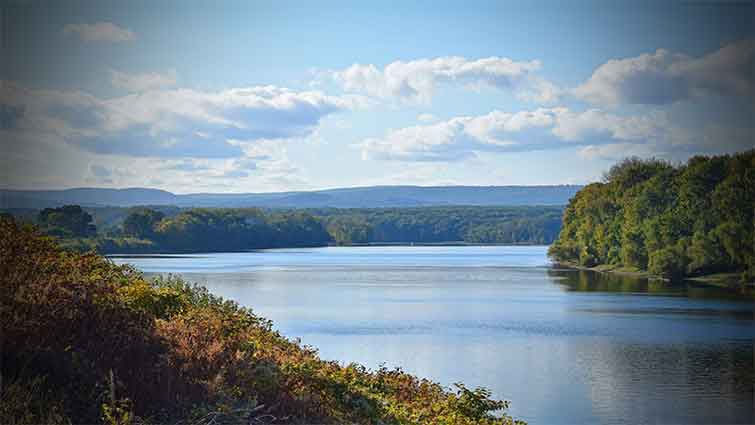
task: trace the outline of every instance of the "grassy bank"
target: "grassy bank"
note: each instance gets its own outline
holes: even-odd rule
[[[494,424],[515,423],[505,412],[508,402],[491,399],[487,389],[469,389],[459,383],[453,390],[397,370],[386,369],[370,370],[357,364],[343,365],[318,358],[316,350],[280,336],[269,321],[232,302],[209,294],[205,289],[174,278],[146,280],[140,272],[127,266],[117,266],[101,256],[61,250],[53,241],[28,228],[21,228],[5,218],[0,221],[0,274],[2,281],[0,320],[3,335],[0,398],[0,424],[130,423],[213,424],[227,423]]]
[[[668,282],[670,282],[670,279],[657,275],[651,273],[645,270],[641,270],[634,268],[617,265],[599,265],[591,267],[582,266],[575,262],[564,261],[560,261],[556,264],[561,267],[604,273]],[[681,281],[691,282],[693,284],[714,286],[731,289],[751,288],[755,287],[755,282],[743,281],[741,273],[711,273],[682,279]]]
[[[669,280],[660,276],[654,275],[644,270],[640,270],[635,268],[624,267],[619,265],[611,265],[603,264],[591,267],[583,266],[576,262],[562,260],[555,263],[559,266],[579,270],[585,270],[603,273],[609,273],[640,278],[659,280]]]

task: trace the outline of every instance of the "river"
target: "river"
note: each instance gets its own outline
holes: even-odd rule
[[[263,250],[258,252],[114,258],[117,263],[130,262],[147,273],[177,273],[272,320],[281,333],[318,348],[322,358],[357,363],[374,368],[384,363],[450,385],[455,382],[487,387],[498,397],[511,401],[510,414],[533,424],[644,423],[674,424],[754,423],[754,389],[755,304],[752,298],[714,287],[676,286],[634,278],[554,268],[546,257],[547,246],[407,247],[393,246]]]

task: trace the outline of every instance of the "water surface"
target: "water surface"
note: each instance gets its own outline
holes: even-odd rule
[[[323,358],[374,366],[396,366],[447,385],[457,382],[490,388],[495,396],[512,401],[511,414],[535,424],[634,423],[684,424],[701,423],[753,423],[755,307],[752,299],[719,288],[670,286],[659,282],[553,268],[546,259],[546,247],[340,247],[268,250],[258,252],[121,258],[116,262],[129,262],[150,273],[178,273],[273,320],[282,333],[318,348]]]

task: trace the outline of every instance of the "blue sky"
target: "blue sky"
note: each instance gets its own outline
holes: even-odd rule
[[[752,117],[755,107],[755,40],[752,3],[710,2],[413,2],[409,4],[326,2],[159,2],[60,2],[9,1],[2,8],[8,22],[0,78],[0,134],[3,138],[0,178],[6,188],[153,187],[178,192],[254,192],[388,184],[453,184],[480,185],[584,183],[598,179],[613,162],[630,155],[681,161],[695,154],[726,153],[753,147]]]

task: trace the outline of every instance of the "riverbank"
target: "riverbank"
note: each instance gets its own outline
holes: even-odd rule
[[[646,271],[614,265],[599,265],[591,267],[582,266],[574,262],[562,261],[558,261],[553,264],[560,267],[578,270],[592,271],[602,273],[609,273],[618,275],[629,276],[637,278],[642,278],[654,280],[668,281],[670,280],[653,274]]]
[[[604,273],[667,282],[671,283],[670,279],[655,275],[643,270],[613,265],[599,265],[592,267],[582,266],[576,263],[563,261],[554,262],[556,266],[579,270],[591,271],[600,273]],[[741,281],[741,274],[733,272],[731,273],[716,273],[684,278],[681,281],[704,285],[715,286],[728,289],[755,288],[755,281],[745,282]]]
[[[338,244],[330,244],[327,246],[352,247],[368,247],[373,246],[378,247],[401,246],[399,247],[410,246],[429,246],[427,247],[437,246],[441,247],[446,246],[547,246],[545,244],[525,242],[513,243],[483,243],[460,241],[446,241],[442,242],[372,242],[360,243]]]
[[[376,242],[341,244],[331,243],[327,244],[260,247],[247,249],[226,250],[188,249],[172,249],[162,248],[155,245],[149,245],[142,249],[135,249],[99,248],[96,243],[82,244],[80,239],[59,240],[59,242],[63,248],[79,252],[86,252],[92,250],[109,257],[152,256],[181,255],[220,253],[236,253],[249,252],[272,249],[305,248],[339,247],[438,247],[469,246],[467,247],[484,246],[545,246],[542,244],[525,242],[517,243],[474,243],[462,241],[427,242]]]

